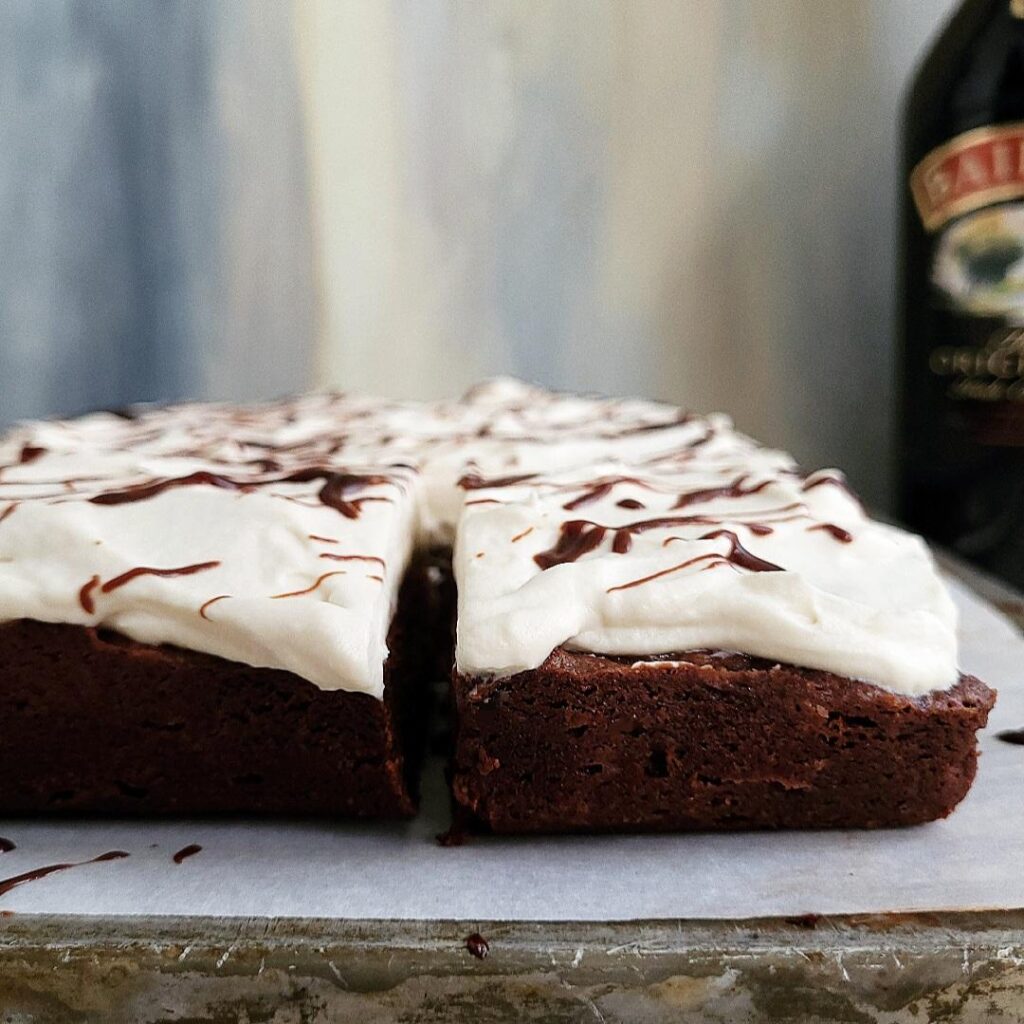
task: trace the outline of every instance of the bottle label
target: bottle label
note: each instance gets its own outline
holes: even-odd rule
[[[947,399],[952,420],[977,444],[1004,447],[1024,447],[1024,122],[974,129],[931,151],[913,170],[910,183],[917,209],[931,238],[929,261],[930,313],[928,369]]]
[[[910,182],[914,200],[926,230],[935,231],[955,217],[1000,202],[1024,197],[1024,121],[996,126],[984,127],[965,132],[932,151],[919,162],[912,172]]]

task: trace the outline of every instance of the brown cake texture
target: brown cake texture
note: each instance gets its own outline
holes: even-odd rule
[[[166,815],[265,814],[400,818],[415,813],[422,726],[429,695],[426,642],[436,620],[435,599],[421,566],[415,565],[406,576],[390,633],[383,702],[365,693],[323,690],[290,672],[252,667],[195,651],[141,644],[106,630],[19,620],[0,625],[0,731],[0,814]]]
[[[452,769],[452,791],[463,828],[497,833],[847,827],[874,828],[922,823],[947,816],[967,793],[977,766],[975,732],[984,726],[996,695],[977,679],[963,675],[952,689],[912,698],[844,677],[735,654],[697,652],[640,661],[559,650],[537,669],[502,679],[453,676],[457,724]]]
[[[189,406],[23,427],[0,441],[0,529],[4,621],[0,626],[0,814],[409,816],[415,812],[418,765],[429,729],[430,693],[452,670],[456,595],[463,606],[458,659],[480,676],[455,673],[450,691],[454,738],[451,774],[454,803],[470,827],[502,833],[907,825],[947,815],[965,795],[976,772],[976,732],[984,725],[995,694],[969,675],[950,688],[915,698],[842,676],[737,654],[698,652],[630,658],[555,649],[539,667],[503,679],[504,665],[532,665],[576,628],[554,633],[530,658],[508,660],[501,638],[516,646],[518,622],[540,622],[574,599],[575,562],[605,558],[609,575],[598,603],[636,603],[635,621],[643,625],[684,607],[659,592],[689,575],[779,573],[768,538],[787,535],[805,556],[844,559],[869,523],[837,471],[811,473],[734,432],[727,422],[647,403],[565,397],[505,381],[455,403],[406,404],[324,394],[257,407]],[[250,589],[257,562],[266,602],[295,597],[287,614],[253,618],[240,606],[234,626],[257,645],[214,643],[220,624],[203,610]],[[356,616],[351,646],[370,655],[362,674],[343,679],[348,661],[329,658],[326,680],[304,655],[330,651],[349,617],[321,617],[331,603]],[[500,629],[466,645],[476,612],[502,590],[552,571],[570,583],[508,594]],[[311,678],[168,645],[152,646],[100,627],[104,624],[248,658],[258,649]],[[688,634],[647,645],[725,644],[765,651],[761,642]],[[174,613],[190,593],[204,632],[175,630]],[[382,700],[376,698],[384,625],[393,607]],[[941,606],[934,623],[953,651],[952,625]],[[925,553],[906,550],[910,565],[931,581]],[[223,574],[206,591],[187,589],[206,572]],[[147,630],[128,626],[148,603]],[[397,600],[393,586],[413,550]],[[374,693],[320,687],[369,685]],[[920,644],[906,660],[919,668]]]

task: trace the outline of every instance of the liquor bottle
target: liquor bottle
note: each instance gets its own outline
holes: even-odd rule
[[[905,109],[900,383],[899,514],[913,529],[1024,588],[1024,0],[964,0],[916,72]]]

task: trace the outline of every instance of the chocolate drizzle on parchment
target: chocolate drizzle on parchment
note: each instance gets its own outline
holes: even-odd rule
[[[103,862],[126,858],[130,855],[126,851],[112,850],[85,861],[59,863],[36,868],[8,878],[0,880],[0,896],[4,895],[17,887],[40,879],[52,874],[73,868]]]

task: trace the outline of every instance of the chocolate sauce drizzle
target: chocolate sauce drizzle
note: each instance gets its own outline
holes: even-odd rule
[[[102,505],[117,505],[148,500],[169,490],[184,487],[203,485],[227,489],[245,490],[253,485],[249,483],[242,483],[232,478],[207,471],[198,471],[181,477],[161,479],[147,483],[139,484],[120,490],[102,492],[87,499],[92,503]]]
[[[386,569],[386,563],[384,559],[376,556],[353,554],[339,554],[328,552],[326,553],[321,553],[318,557],[322,559],[340,562],[357,561],[375,563],[379,565],[382,570]]]
[[[822,486],[833,486],[842,491],[855,502],[858,507],[863,511],[863,505],[859,498],[850,487],[844,477],[827,474],[813,479],[805,479],[802,485],[802,491],[807,492]]]
[[[678,564],[626,583],[608,588],[605,593],[610,593],[634,588],[702,562],[707,562],[705,569],[713,568],[719,565],[727,566],[731,563],[716,552],[712,552],[696,556]]]
[[[47,450],[43,447],[24,444],[21,450],[18,465],[28,465],[40,458]]]
[[[209,617],[206,613],[207,609],[217,602],[230,598],[232,596],[228,594],[221,594],[207,600],[198,608],[198,614],[204,619],[209,621]]]
[[[92,593],[96,587],[100,584],[101,580],[98,575],[94,575],[80,588],[78,597],[80,605],[87,614],[92,615],[95,611],[95,604]]]
[[[734,480],[731,484],[717,487],[700,489],[680,494],[672,508],[676,510],[686,507],[692,504],[708,502],[718,499],[737,499],[759,493],[774,483],[770,478],[751,486],[746,486],[747,476],[743,475]]]
[[[112,850],[86,861],[60,863],[37,868],[12,877],[0,880],[0,896],[4,895],[20,885],[43,878],[51,874],[86,865],[126,858],[130,855],[126,851]]]
[[[363,504],[369,501],[391,500],[378,497],[353,498],[354,494],[368,487],[396,483],[391,477],[381,474],[362,474],[337,472],[320,467],[313,467],[290,474],[278,482],[309,482],[320,478],[325,481],[317,496],[324,505],[333,508],[347,518],[353,519],[358,518]]]
[[[174,853],[172,859],[175,864],[180,864],[186,859],[200,852],[204,848],[200,845],[193,843],[186,846]]]
[[[649,490],[655,489],[648,483],[635,477],[623,476],[618,476],[600,479],[590,484],[584,492],[577,497],[569,501],[562,506],[564,510],[571,511],[597,501],[607,496],[617,486],[621,484],[629,484]],[[633,505],[623,505],[623,507],[643,507],[640,502]]]
[[[722,529],[702,535],[699,540],[710,540],[724,537],[729,541],[730,549],[727,553],[710,552],[695,556],[679,564],[629,582],[608,588],[607,593],[631,589],[663,577],[704,561],[708,562],[706,569],[721,565],[730,565],[745,569],[751,572],[765,572],[784,571],[781,567],[758,557],[745,548],[733,531]]]
[[[996,739],[1008,744],[1024,746],[1024,728],[1008,730],[1001,731],[995,734]]]
[[[586,520],[570,520],[561,525],[558,539],[553,547],[534,555],[534,561],[543,570],[568,562],[573,562],[598,547],[609,532],[613,535],[612,549],[615,554],[626,554],[631,548],[633,535],[653,530],[683,526],[702,525],[721,526],[726,520],[711,516],[690,515],[658,517],[613,527]],[[729,560],[740,567],[751,568],[755,562],[767,566],[774,565],[752,555],[744,549],[733,531],[719,530],[696,539],[708,539],[725,535],[735,539],[735,546]],[[756,535],[766,535],[772,532],[771,527],[761,522],[741,523],[732,522],[736,525],[742,525]],[[775,566],[770,570],[762,567],[751,571],[779,571],[781,567]],[[671,540],[680,538],[666,538],[665,545]]]
[[[258,487],[284,483],[302,483],[324,480],[323,485],[316,495],[320,503],[334,509],[347,518],[354,519],[359,517],[362,505],[369,501],[391,500],[377,496],[354,497],[358,492],[369,487],[396,483],[394,478],[384,474],[339,472],[323,466],[311,466],[268,479],[257,478],[241,480],[222,474],[202,470],[180,477],[160,479],[94,495],[88,499],[91,503],[103,505],[116,505],[148,500],[176,487],[207,486],[249,492]],[[395,468],[408,468],[403,465]]]
[[[142,576],[150,575],[164,578],[177,577],[191,575],[218,567],[221,563],[215,560],[180,567],[163,569],[143,566],[133,568],[103,583],[100,588],[101,593],[107,594],[121,587]]]
[[[459,480],[459,486],[464,490],[472,490],[510,487],[528,481],[533,480],[537,477],[537,473],[530,473],[500,477],[486,478],[478,473],[474,472],[465,474]]]
[[[572,520],[562,524],[558,539],[553,547],[534,555],[534,562],[544,571],[557,565],[575,561],[582,556],[595,549],[601,544],[609,528],[605,526],[584,520]]]
[[[694,418],[693,414],[686,412],[680,412],[674,418],[664,421],[659,421],[642,424],[620,430],[613,436],[620,437],[625,437],[678,427],[692,422]]]
[[[784,571],[781,566],[754,555],[743,546],[735,532],[725,529],[720,529],[701,536],[699,540],[708,540],[720,538],[726,538],[730,545],[730,551],[724,557],[732,564],[752,572],[769,572]]]
[[[318,589],[321,584],[327,579],[334,576],[347,574],[345,570],[336,570],[331,572],[325,573],[318,577],[315,582],[308,587],[300,590],[273,595],[270,599],[279,599],[303,596],[311,593]]]
[[[843,528],[835,524],[826,522],[822,522],[808,527],[808,532],[818,531],[827,532],[836,540],[842,543],[851,543],[854,539],[852,534]]]
[[[831,475],[822,475],[813,480],[809,479],[805,479],[801,488],[805,493],[819,487],[827,485],[834,486],[849,493],[850,491],[848,486],[844,479]]]
[[[679,494],[671,509],[676,510],[692,505],[722,499],[739,499],[762,492],[776,481],[770,478],[748,486],[749,474],[738,476],[731,484],[708,488],[703,488]],[[564,510],[573,511],[607,497],[619,484],[628,484],[652,491],[659,489],[649,481],[630,476],[612,476],[598,479],[585,484],[583,492],[561,505]],[[501,488],[535,478],[536,473],[522,476],[488,479],[475,475],[462,479],[472,481],[472,486],[462,485],[468,489]],[[616,503],[619,507],[637,509],[645,507],[642,502],[632,499],[624,499]],[[574,490],[581,485],[573,485]]]
[[[45,448],[28,444],[24,444],[20,450],[17,457],[14,462],[0,465],[0,476],[6,470],[10,468],[14,468],[27,465],[35,461],[46,453]]]
[[[79,590],[78,599],[83,610],[90,615],[95,613],[94,592],[98,586],[101,593],[107,594],[142,576],[149,575],[166,578],[190,575],[220,566],[220,561],[209,561],[180,567],[163,569],[143,566],[133,568],[101,585],[101,578],[97,575],[92,576]],[[203,604],[198,613],[206,619],[205,608],[217,600],[230,595],[222,595]]]

